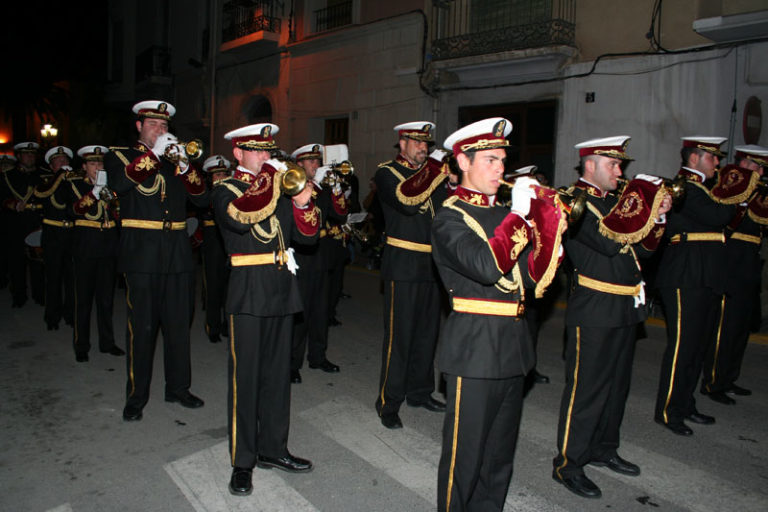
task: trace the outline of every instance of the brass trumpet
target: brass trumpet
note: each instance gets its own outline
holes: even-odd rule
[[[347,178],[354,173],[354,167],[348,159],[338,164],[334,164],[331,169],[323,178],[321,184],[332,188],[336,185],[347,184]]]
[[[281,160],[287,167],[286,171],[281,171],[280,182],[282,192],[290,196],[294,196],[303,191],[307,184],[307,176],[305,170],[291,160]]]
[[[543,185],[537,185],[545,189],[554,190],[558,195],[565,208],[565,212],[568,218],[569,224],[573,224],[580,220],[584,213],[586,208],[586,195],[581,191],[574,191],[574,193],[570,193],[562,189],[556,189]],[[514,187],[514,182],[510,182],[502,179],[499,179],[500,184],[510,188]]]
[[[179,142],[167,146],[164,153],[164,157],[177,165],[181,160],[192,160],[200,158],[203,153],[203,144],[199,139],[195,139],[188,142]],[[177,151],[171,149],[175,146],[180,147],[184,150],[183,154]]]

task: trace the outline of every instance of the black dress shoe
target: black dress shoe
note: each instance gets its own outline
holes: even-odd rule
[[[382,425],[389,429],[400,429],[404,427],[397,413],[392,413],[390,414],[386,414],[381,416],[381,421]]]
[[[711,416],[700,413],[696,411],[686,417],[686,419],[695,423],[704,425],[715,424],[715,418]]]
[[[720,391],[721,392],[714,392],[705,394],[711,399],[716,402],[726,405],[732,405],[736,403],[736,401],[724,392]]]
[[[611,470],[618,473],[631,476],[637,476],[640,474],[640,470],[639,466],[622,458],[617,454],[607,460],[596,460],[590,461],[591,465],[599,467],[606,467]]]
[[[336,373],[340,371],[339,366],[335,365],[326,359],[321,362],[317,363],[309,363],[309,367],[312,369],[320,369],[325,372],[330,373]]]
[[[338,318],[334,317],[332,317],[329,321],[329,326],[338,326],[342,325],[342,323]]]
[[[257,466],[264,469],[277,468],[288,472],[299,473],[311,471],[313,466],[311,462],[308,460],[296,457],[288,453],[285,457],[275,458],[257,455]]]
[[[431,397],[429,397],[426,401],[422,402],[415,402],[407,401],[407,404],[412,407],[422,407],[430,411],[435,412],[445,412],[446,408],[446,404]]]
[[[176,403],[180,403],[183,407],[190,408],[199,408],[204,405],[204,401],[187,391],[181,395],[171,394],[166,393],[165,398],[166,402]]]
[[[299,370],[291,370],[291,383],[295,383],[297,384],[302,382],[302,378],[300,374]]]
[[[142,419],[142,408],[137,407],[128,405],[126,405],[123,411],[123,417],[124,421],[138,421]]]
[[[229,485],[229,489],[230,493],[236,496],[247,496],[251,494],[253,489],[252,482],[252,469],[248,468],[234,467],[233,470]]]
[[[693,430],[689,427],[682,421],[677,422],[665,423],[663,420],[658,419],[654,420],[661,425],[665,427],[674,433],[678,435],[685,436],[689,436],[693,435]]]
[[[77,352],[76,355],[76,362],[87,362],[89,361],[89,357],[87,352]]]
[[[741,387],[733,383],[725,392],[731,394],[741,396],[749,396],[753,393],[751,390]]]
[[[208,337],[210,342],[213,343],[217,343],[221,342],[221,339],[219,335],[217,334],[209,334]]]
[[[121,356],[125,355],[125,351],[114,344],[112,347],[106,350],[100,350],[100,352],[116,356]]]
[[[551,379],[547,376],[540,373],[536,370],[534,369],[532,373],[533,373],[533,381],[536,383],[542,384],[549,383]]]
[[[553,472],[553,479],[562,484],[570,491],[582,497],[589,498],[600,498],[602,494],[598,486],[585,475],[581,474],[570,477],[560,478],[554,470]]]

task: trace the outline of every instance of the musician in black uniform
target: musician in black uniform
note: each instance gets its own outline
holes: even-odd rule
[[[118,219],[116,199],[106,185],[107,178],[103,163],[104,156],[108,151],[107,146],[89,145],[79,149],[77,153],[82,160],[83,175],[73,178],[64,186],[70,189],[69,211],[74,220],[72,247],[74,266],[75,296],[74,314],[73,345],[77,362],[89,361],[91,313],[94,300],[96,305],[99,351],[120,357],[126,353],[115,344],[113,321],[113,308],[119,235],[117,223]]]
[[[216,223],[212,205],[200,212],[203,237],[201,250],[203,259],[204,292],[206,316],[205,329],[210,342],[217,343],[221,341],[220,335],[226,335],[227,331],[224,308],[226,297],[229,274],[229,267],[222,237]],[[231,175],[231,162],[221,155],[213,155],[205,160],[203,164],[203,172],[209,176],[211,189]]]
[[[383,315],[385,335],[383,345],[378,397],[375,406],[383,425],[388,428],[403,428],[398,412],[403,400],[413,407],[422,407],[433,412],[443,412],[446,405],[430,396],[435,389],[434,356],[440,321],[440,290],[431,254],[430,229],[433,218],[447,196],[446,173],[427,174],[427,152],[429,144],[433,142],[432,133],[435,124],[428,122],[412,122],[394,126],[398,139],[399,154],[393,160],[380,164],[374,178],[385,221],[386,243],[383,253],[381,270],[384,292]],[[439,168],[442,163],[431,160]]]
[[[666,232],[669,242],[663,253],[656,278],[666,318],[667,346],[662,358],[659,387],[655,407],[655,420],[677,435],[690,436],[693,432],[683,419],[699,424],[713,424],[716,418],[698,412],[693,395],[701,372],[703,356],[715,341],[717,314],[724,287],[726,260],[724,229],[733,216],[735,207],[717,203],[703,182],[714,177],[721,157],[720,145],[727,139],[719,137],[684,137],[681,153],[683,166],[677,174],[685,177],[685,199],[674,208],[669,217]]]
[[[47,176],[36,188],[34,194],[43,206],[42,233],[42,244],[45,284],[45,307],[44,318],[48,330],[57,330],[62,316],[68,325],[73,325],[74,291],[72,260],[72,239],[73,225],[67,213],[67,202],[71,193],[69,182],[74,176],[70,163],[73,156],[72,150],[64,146],[57,146],[48,150],[45,155],[45,160],[48,165]]]
[[[10,278],[10,289],[12,296],[12,307],[22,307],[27,301],[27,271],[29,267],[30,284],[33,300],[42,305],[44,301],[44,287],[42,263],[34,259],[27,259],[25,247],[25,238],[32,232],[40,228],[42,206],[34,195],[34,190],[42,181],[41,173],[36,164],[38,144],[34,142],[22,142],[14,146],[17,162],[15,167],[6,171],[0,184],[0,200],[5,213],[8,233],[7,243],[8,267]]]
[[[713,400],[726,405],[734,404],[735,400],[729,395],[750,396],[752,391],[736,384],[747,344],[754,314],[757,309],[761,270],[760,251],[762,235],[768,222],[768,202],[764,188],[756,194],[745,191],[735,214],[726,231],[726,266],[720,270],[726,273],[725,292],[721,300],[721,314],[715,343],[705,356],[701,392]],[[737,171],[735,175],[747,179],[762,175],[768,163],[768,148],[752,145],[735,147],[735,166],[728,166],[720,171],[721,177],[725,172]]]
[[[230,452],[233,469],[229,485],[230,492],[235,495],[249,495],[252,491],[252,469],[256,465],[262,468],[276,468],[291,472],[305,472],[313,469],[310,461],[291,455],[287,448],[290,412],[290,356],[294,314],[302,310],[301,298],[295,278],[296,264],[290,244],[295,242],[308,245],[316,242],[319,226],[318,212],[311,200],[312,186],[310,181],[291,197],[280,190],[287,164],[270,159],[270,151],[278,149],[272,137],[279,130],[275,124],[263,123],[235,129],[224,136],[233,143],[233,155],[239,164],[233,176],[215,187],[212,197],[216,219],[222,233],[231,268],[226,307],[229,318],[229,338],[230,344],[228,410]]]
[[[8,258],[8,253],[7,244],[0,248],[0,289],[7,287],[9,283]],[[3,176],[6,171],[15,167],[17,159],[12,153],[4,153],[0,155],[0,176]],[[8,225],[10,212],[7,212],[5,208],[0,208],[0,239],[5,240],[9,240],[8,229]],[[0,179],[0,191],[3,187],[4,178]]]
[[[572,263],[571,289],[566,312],[566,381],[561,402],[557,441],[558,454],[553,461],[553,478],[579,496],[593,498],[601,497],[601,489],[583,473],[586,464],[607,467],[615,472],[631,476],[639,475],[641,468],[619,456],[620,430],[629,389],[638,324],[647,317],[644,282],[638,257],[648,256],[656,249],[663,234],[667,213],[671,206],[671,198],[661,185],[661,179],[641,175],[628,188],[628,197],[637,197],[634,183],[642,178],[642,186],[655,194],[640,203],[648,208],[633,208],[638,204],[608,193],[617,188],[617,180],[622,174],[622,167],[629,158],[626,153],[627,135],[586,141],[575,146],[579,151],[581,176],[573,188],[580,190],[587,200],[584,217],[567,235],[566,250]]]
[[[165,400],[191,408],[203,407],[203,401],[190,393],[191,374],[190,361],[190,317],[193,307],[195,266],[186,229],[187,199],[200,208],[208,204],[209,194],[201,175],[192,165],[177,156],[183,152],[174,136],[168,133],[168,122],[176,110],[171,104],[160,101],[145,101],[135,104],[132,111],[137,114],[136,128],[140,138],[133,148],[114,148],[105,156],[104,163],[108,176],[108,186],[120,198],[121,228],[117,270],[125,275],[128,311],[126,404],[122,414],[125,421],[140,420],[149,396],[157,331],[162,329],[164,348],[165,378]],[[177,165],[173,163],[164,154],[180,159]]]
[[[335,257],[334,235],[330,233],[332,226],[336,226],[336,231],[341,232],[340,226],[346,219],[347,210],[345,198],[341,192],[321,183],[329,171],[329,167],[321,167],[323,152],[323,146],[319,144],[308,144],[297,149],[291,155],[298,165],[304,169],[308,180],[313,180],[313,200],[319,210],[321,230],[319,234],[320,242],[309,245],[292,243],[298,267],[297,280],[304,310],[296,315],[293,336],[293,342],[291,360],[291,383],[301,383],[300,369],[306,352],[309,367],[331,373],[340,372],[339,366],[329,361],[326,355],[328,340],[328,310],[331,273],[330,268]]]
[[[512,211],[494,202],[503,174],[511,122],[502,118],[492,118],[474,123],[455,132],[445,140],[444,146],[454,152],[462,175],[461,184],[454,195],[444,202],[432,225],[432,254],[449,296],[452,310],[442,331],[436,364],[447,377],[447,408],[443,428],[442,451],[438,469],[438,511],[502,510],[513,470],[514,456],[523,400],[524,376],[534,366],[535,354],[523,313],[524,286],[534,288],[539,298],[554,276],[562,251],[560,240],[566,220],[551,192],[546,199],[536,199],[535,180],[525,177],[518,179],[513,190]],[[441,171],[428,169],[433,176]]]

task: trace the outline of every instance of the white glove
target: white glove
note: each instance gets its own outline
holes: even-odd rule
[[[429,158],[431,158],[439,162],[442,162],[443,158],[447,155],[447,152],[439,149],[434,149],[431,154],[430,152]]]
[[[103,170],[99,170],[97,174],[95,183],[93,189],[93,193],[96,198],[99,198],[101,192],[107,184],[107,173]]]
[[[179,140],[173,134],[169,133],[164,133],[157,137],[155,144],[151,150],[159,160],[163,156],[167,147],[172,144],[176,144]]]
[[[639,179],[650,182],[656,185],[660,185],[663,181],[661,177],[645,174],[639,174],[635,175],[634,179]]]
[[[294,249],[289,247],[286,251],[287,257],[286,265],[288,269],[292,274],[296,275],[296,271],[299,269],[299,265],[298,265],[294,256]]]
[[[351,197],[351,188],[349,188],[344,192],[344,196],[347,200],[348,199]]]
[[[64,165],[62,166],[61,166],[60,170],[67,172],[72,171],[72,167],[68,165]]]
[[[177,165],[180,174],[184,174],[190,169],[189,160],[187,156],[185,148],[179,144],[174,145],[175,150],[172,152],[179,155]]]
[[[271,158],[264,163],[267,164],[274,168],[276,171],[283,172],[287,170],[287,165],[282,161],[275,159]]]
[[[536,194],[534,186],[538,186],[538,182],[533,178],[524,176],[516,179],[512,192],[512,201],[511,210],[519,213],[524,217],[528,215],[530,211],[530,201],[536,198]]]
[[[330,170],[331,172],[331,167],[326,165],[317,168],[313,181],[318,184],[321,184],[326,175]]]
[[[645,288],[644,290],[645,282],[641,280],[640,287],[640,291],[638,295],[633,297],[634,299],[634,307],[637,308],[641,305],[644,305],[646,301],[645,296]]]

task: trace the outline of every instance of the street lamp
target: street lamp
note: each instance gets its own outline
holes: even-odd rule
[[[58,130],[51,124],[44,124],[41,130],[41,134],[44,140],[55,138],[58,134]]]

